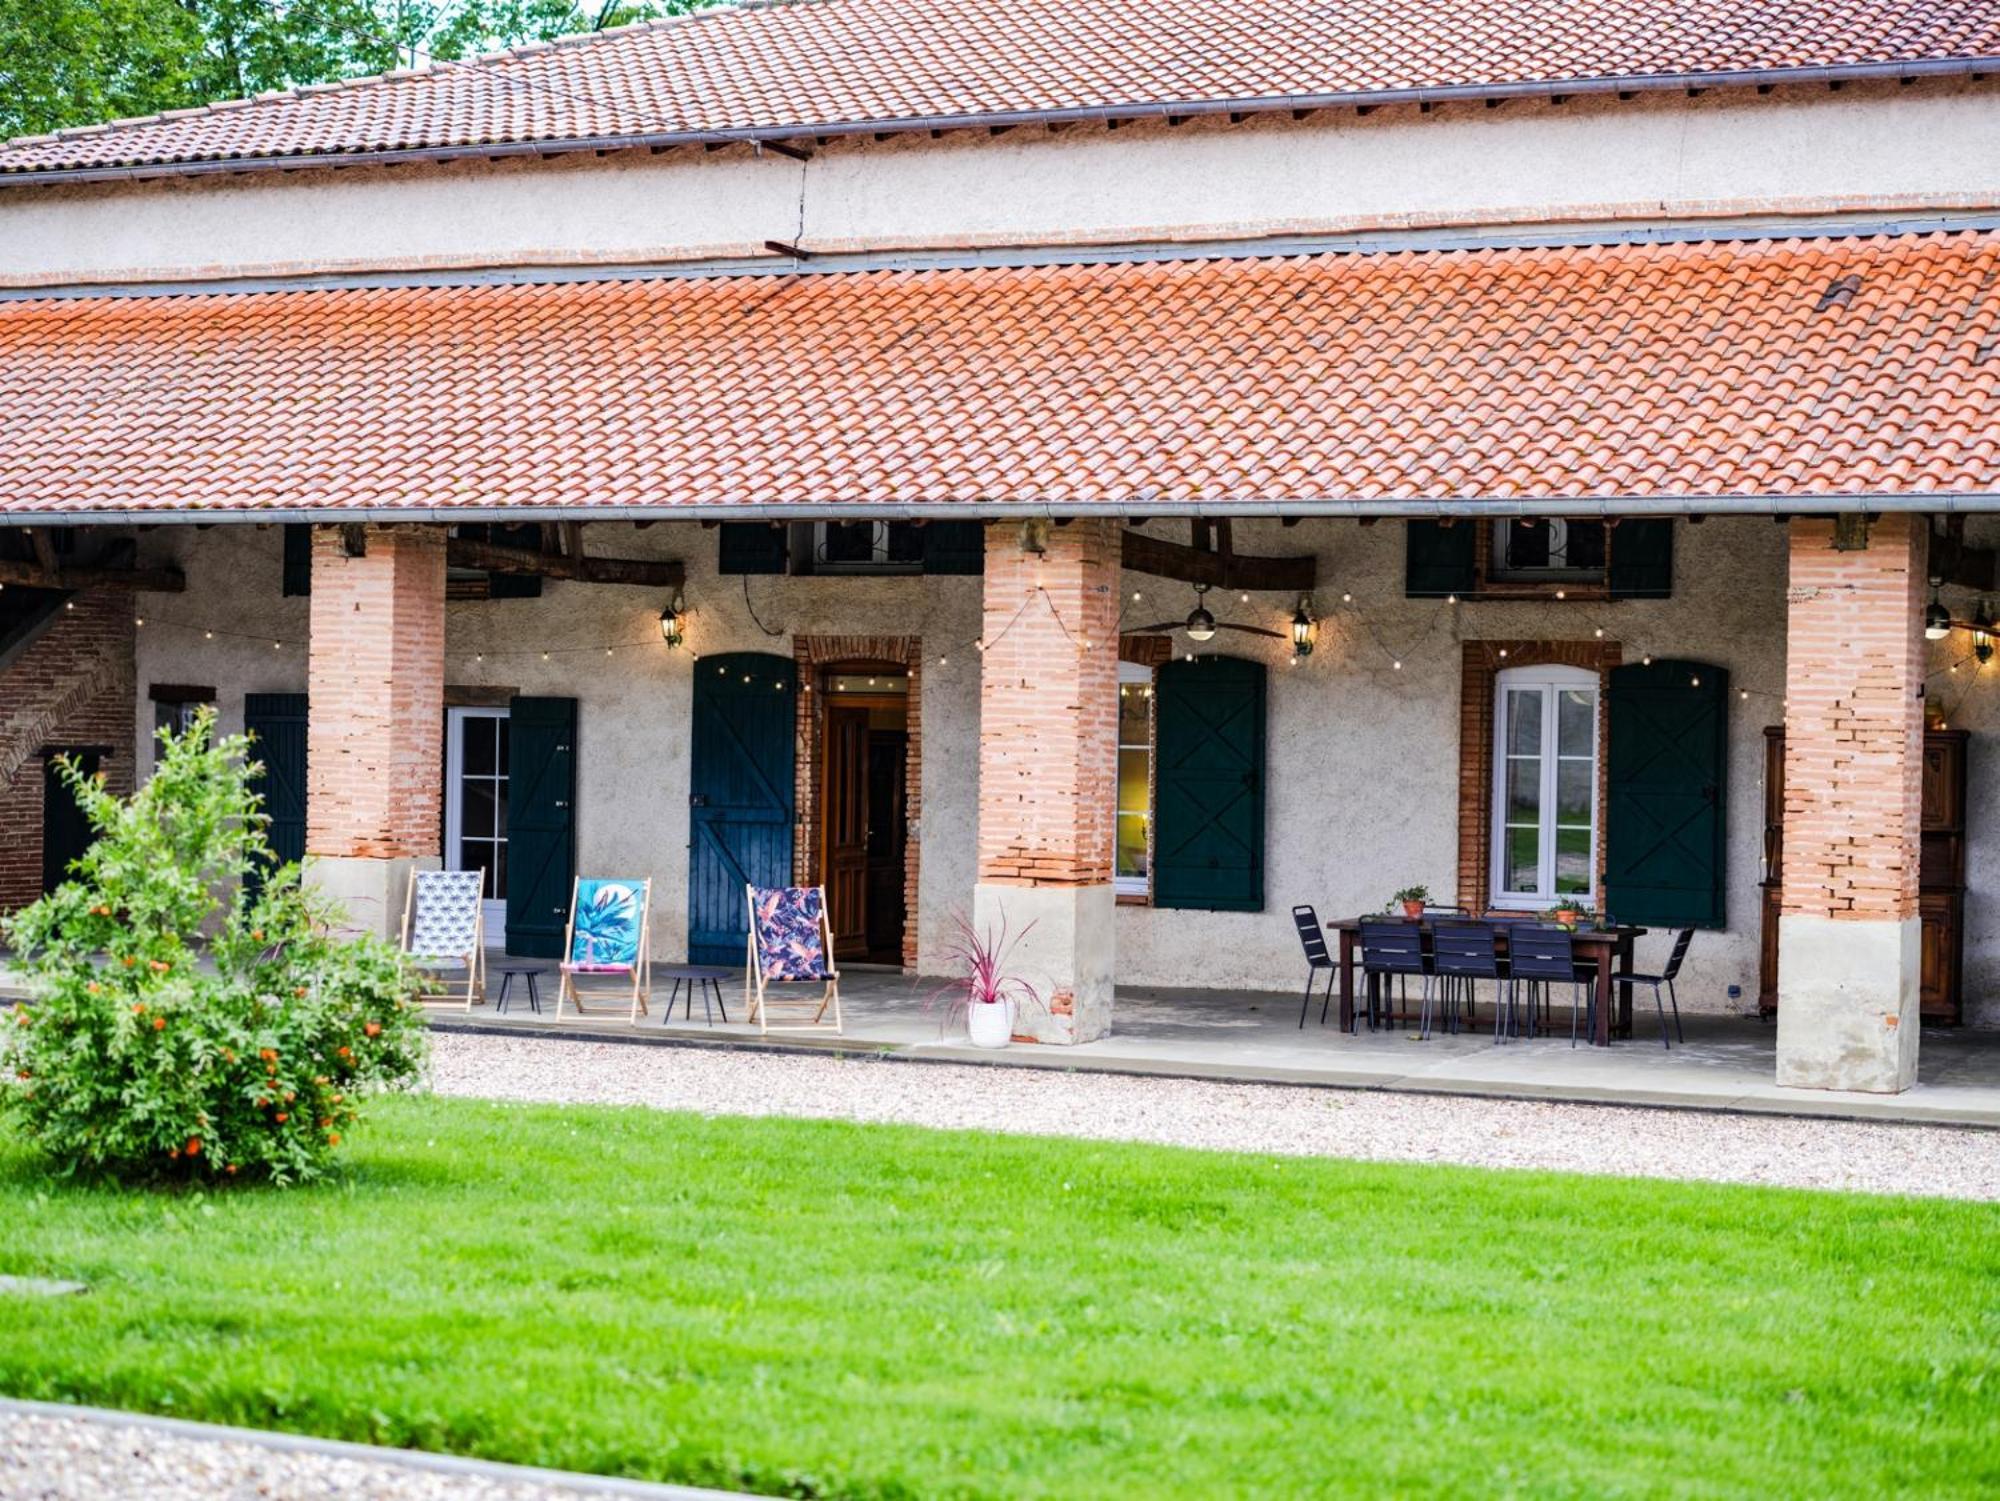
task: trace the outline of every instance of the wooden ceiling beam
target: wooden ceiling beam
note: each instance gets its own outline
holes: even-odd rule
[[[532,575],[567,581],[677,589],[684,583],[684,564],[675,560],[625,559],[554,554],[455,537],[448,542],[448,562],[454,567],[482,570],[493,573]]]
[[[1291,557],[1249,557],[1178,544],[1127,529],[1121,533],[1122,565],[1130,570],[1189,583],[1199,583],[1225,589],[1305,594],[1316,587],[1317,558],[1311,555]]]

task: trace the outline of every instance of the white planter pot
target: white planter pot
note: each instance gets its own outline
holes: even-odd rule
[[[967,1004],[967,1019],[969,1040],[973,1046],[994,1049],[1008,1047],[1014,1029],[1015,1007],[1011,1002],[974,1003]]]

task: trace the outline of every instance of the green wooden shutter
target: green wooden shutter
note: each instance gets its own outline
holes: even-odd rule
[[[248,694],[245,698],[245,731],[255,738],[250,757],[264,768],[253,787],[263,800],[263,810],[270,820],[265,835],[278,864],[303,860],[306,846],[307,796],[308,697],[303,694]],[[261,880],[262,871],[253,870],[247,879],[253,891]]]
[[[931,521],[922,530],[923,555],[922,570],[927,575],[983,575],[985,548],[985,526],[980,521]]]
[[[786,572],[788,528],[761,522],[723,523],[718,527],[719,539],[718,572],[723,575],[782,574]]]
[[[578,721],[577,701],[570,698],[517,697],[511,700],[508,725],[507,894],[507,944],[510,953],[525,957],[560,958],[575,872],[575,776]]]
[[[1673,569],[1673,521],[1669,519],[1625,519],[1609,530],[1608,588],[1612,599],[1666,598],[1671,596]]]
[[[1155,675],[1155,773],[1153,903],[1160,908],[1259,912],[1264,904],[1265,669],[1258,663],[1219,655],[1163,663]]]
[[[310,524],[288,524],[282,527],[283,558],[281,592],[285,596],[304,596],[310,594],[312,573],[312,528]]]
[[[1649,665],[1629,663],[1610,672],[1608,744],[1605,766],[1607,817],[1604,910],[1619,921],[1649,925],[1721,927],[1725,921],[1725,843],[1729,685],[1727,670],[1699,662],[1657,659]]]
[[[1414,598],[1443,597],[1455,594],[1463,597],[1473,593],[1477,583],[1475,555],[1476,521],[1462,520],[1449,526],[1435,521],[1413,520],[1406,525],[1406,596]]]

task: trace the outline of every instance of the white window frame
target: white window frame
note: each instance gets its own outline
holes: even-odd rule
[[[1496,674],[1493,685],[1492,814],[1489,859],[1490,904],[1497,907],[1548,909],[1567,899],[1595,905],[1599,830],[1599,795],[1602,773],[1601,737],[1602,681],[1599,672],[1583,668],[1551,665],[1511,668]],[[1590,697],[1589,883],[1583,892],[1558,894],[1554,889],[1557,834],[1556,809],[1559,698],[1563,691],[1586,690]],[[1508,779],[1507,694],[1524,689],[1542,689],[1542,714],[1537,891],[1520,891],[1507,888]]]
[[[1149,712],[1145,749],[1148,755],[1149,781],[1147,806],[1144,812],[1148,854],[1147,875],[1123,876],[1116,873],[1116,832],[1120,812],[1118,806],[1118,779],[1115,766],[1112,790],[1114,829],[1114,851],[1113,882],[1116,895],[1145,897],[1150,895],[1151,848],[1153,813],[1151,802],[1151,759],[1153,755],[1151,716]],[[1149,696],[1153,687],[1153,670],[1149,666],[1121,661],[1118,665],[1118,681],[1120,692],[1127,688],[1143,688]],[[1139,749],[1139,745],[1126,743],[1120,734],[1114,756],[1128,749]],[[1114,724],[1122,724],[1122,714],[1114,718]]]
[[[463,869],[460,845],[462,829],[462,805],[461,784],[464,773],[464,724],[473,719],[494,719],[502,722],[501,735],[505,735],[511,711],[503,707],[455,706],[447,708],[447,737],[444,800],[445,815],[443,867],[450,870]],[[502,898],[483,902],[485,942],[505,949],[507,902]]]

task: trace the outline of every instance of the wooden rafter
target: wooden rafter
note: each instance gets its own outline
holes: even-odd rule
[[[1240,556],[1233,553],[1228,521],[1197,521],[1194,526],[1195,546],[1177,544],[1129,529],[1122,533],[1122,566],[1132,571],[1225,589],[1295,593],[1308,593],[1315,587],[1317,563],[1315,556],[1273,557]]]
[[[448,542],[448,561],[452,567],[482,570],[491,573],[535,575],[558,580],[677,589],[684,583],[684,566],[680,561],[591,557],[580,554],[559,554],[455,537]]]
[[[141,591],[176,593],[185,591],[185,578],[180,569],[169,566],[141,568],[129,565],[135,546],[129,538],[114,540],[96,561],[86,564],[62,565],[40,529],[30,534],[37,561],[0,560],[0,585],[69,591],[97,590]]]

